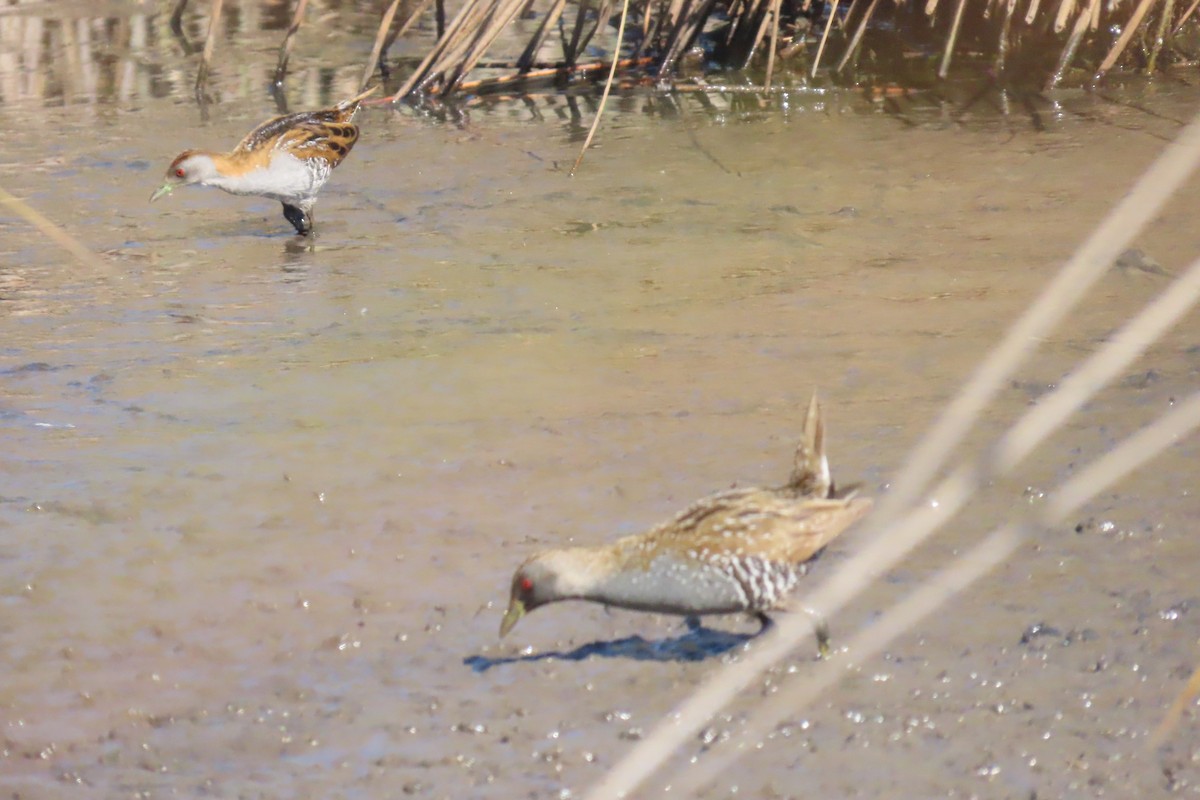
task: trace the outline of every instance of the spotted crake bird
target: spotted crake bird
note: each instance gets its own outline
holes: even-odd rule
[[[607,545],[553,549],[535,554],[517,568],[512,580],[509,606],[499,629],[503,638],[525,614],[543,605],[564,600],[584,600],[632,610],[688,615],[748,613],[769,625],[768,611],[781,609],[812,561],[830,541],[866,514],[872,501],[835,490],[824,449],[824,426],[815,394],[806,415],[804,435],[796,450],[795,465],[788,483],[778,488],[732,489],[701,499],[673,518],[642,534],[621,538]]]
[[[302,112],[276,117],[261,124],[251,132],[227,155],[190,149],[177,156],[167,170],[165,183],[150,197],[151,203],[180,186],[196,184],[217,187],[231,194],[262,196],[282,202],[284,215],[300,235],[307,235],[313,231],[312,213],[317,194],[357,141],[360,131],[351,121],[362,100],[379,88],[375,87],[329,109]]]

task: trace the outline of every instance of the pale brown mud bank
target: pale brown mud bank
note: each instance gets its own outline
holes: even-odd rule
[[[1052,130],[903,128],[887,117],[820,113],[740,124],[617,115],[577,179],[556,168],[575,156],[564,128],[478,117],[466,131],[373,112],[362,115],[363,138],[320,199],[316,247],[296,246],[275,204],[195,189],[148,207],[161,168],[184,146],[231,144],[271,109],[262,98],[229,103],[211,126],[197,127],[194,107],[163,100],[92,116],[78,108],[0,107],[6,138],[0,181],[109,257],[113,275],[90,275],[10,216],[0,220],[0,422],[5,430],[0,491],[0,787],[6,797],[563,797],[583,791],[692,686],[745,646],[733,636],[699,652],[679,620],[567,604],[537,611],[501,646],[495,636],[511,568],[539,545],[597,541],[644,528],[711,489],[784,478],[809,392],[821,389],[836,474],[880,494],[911,445],[977,362],[1177,128],[1168,121],[1114,109],[1112,125],[1062,118]],[[1046,531],[934,621],[797,717],[707,795],[758,797],[1150,797],[1197,792],[1196,732],[1190,714],[1167,755],[1146,753],[1144,739],[1197,657],[1196,443],[1181,445],[1061,529]],[[1197,385],[1197,317],[1191,316],[1035,458],[833,624],[835,644],[960,549]],[[1003,396],[973,444],[979,446],[1170,280],[1159,273],[1116,269]],[[1137,245],[1172,272],[1196,255],[1194,182]],[[740,710],[715,723],[706,740],[738,733]],[[852,534],[816,567],[829,571],[854,543]],[[713,626],[746,633],[754,626],[730,619]]]

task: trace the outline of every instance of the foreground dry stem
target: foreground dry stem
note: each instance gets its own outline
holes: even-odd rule
[[[1067,418],[1192,307],[1200,293],[1200,260],[1122,329],[1103,349],[1065,380],[1054,395],[1033,408],[983,460],[969,459],[930,493],[924,490],[1003,384],[1068,313],[1200,164],[1200,119],[1191,122],[1082,245],[981,366],[917,448],[868,523],[864,547],[814,591],[803,597],[800,604],[831,616],[961,510],[986,479],[1010,469],[1063,424]],[[669,714],[585,796],[590,800],[630,796],[714,715],[808,636],[808,618],[798,615],[783,620],[741,660],[723,668]],[[1200,398],[1198,394],[1084,469],[1057,491],[1035,522],[1041,526],[1056,526],[1081,505],[1200,425]],[[849,652],[862,660],[908,629],[992,565],[995,554],[1010,552],[1018,533],[1002,528],[983,550],[932,581],[939,589],[920,588],[898,606],[906,610],[871,628],[878,633],[854,639]],[[802,687],[787,703],[773,696],[750,727],[750,742],[782,714],[791,713],[814,696]],[[692,788],[746,750],[729,748],[709,768],[692,766],[698,777],[686,779]],[[823,664],[824,673],[835,673],[835,661]]]

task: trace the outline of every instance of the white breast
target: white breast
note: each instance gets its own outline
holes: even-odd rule
[[[218,176],[207,183],[232,194],[262,196],[302,207],[310,205],[319,190],[327,181],[331,171],[327,161],[320,159],[301,160],[286,152],[275,152],[267,166],[234,177]]]

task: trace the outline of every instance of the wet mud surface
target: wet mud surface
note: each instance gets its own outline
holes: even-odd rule
[[[821,390],[835,475],[877,496],[966,375],[1178,128],[1168,120],[1113,108],[1106,123],[1066,116],[1054,129],[901,125],[885,115],[818,113],[786,119],[614,115],[577,178],[563,172],[577,152],[575,126],[495,111],[459,127],[371,109],[359,115],[362,139],[320,197],[315,242],[297,241],[274,203],[195,188],[148,206],[165,164],[182,148],[230,146],[273,109],[252,91],[200,126],[194,105],[172,98],[99,106],[0,105],[0,182],[102,254],[108,270],[96,275],[9,214],[0,217],[0,654],[0,787],[5,797],[577,797],[706,676],[753,647],[754,622],[712,618],[698,631],[676,619],[565,603],[533,613],[501,644],[496,635],[512,568],[538,548],[639,532],[716,488],[784,480],[810,392]],[[1044,531],[935,618],[790,720],[706,792],[705,797],[1159,797],[1200,793],[1200,744],[1191,710],[1168,747],[1151,752],[1145,741],[1197,661],[1197,442],[1180,444],[1058,529]],[[998,482],[948,530],[831,621],[835,646],[995,525],[1039,504],[1054,486],[1195,388],[1200,357],[1194,313],[1031,459],[1016,478]],[[1114,269],[1005,391],[969,445],[980,449],[1195,257],[1195,181],[1136,243],[1149,258]],[[693,742],[685,761],[738,736],[747,708],[811,667],[812,653],[801,649]],[[828,575],[857,544],[851,531],[814,568]]]

